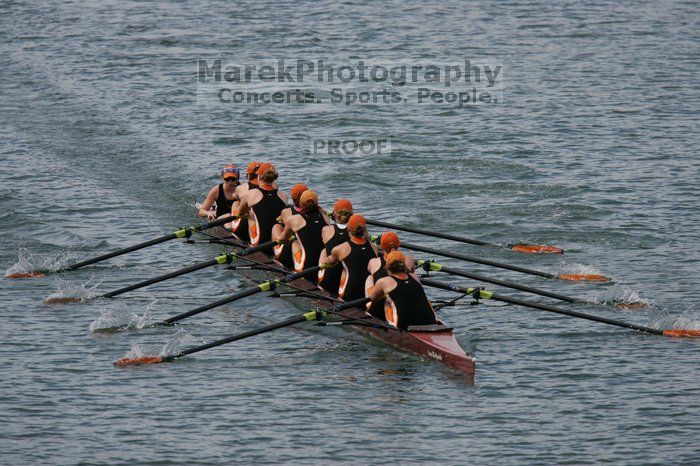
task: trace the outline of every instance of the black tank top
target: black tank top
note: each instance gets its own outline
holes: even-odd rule
[[[342,270],[342,266],[339,264],[331,268],[323,271],[323,278],[320,283],[321,287],[327,291],[334,293],[334,294],[338,292]],[[339,228],[337,224],[333,224],[334,234],[324,246],[327,256],[330,256],[332,249],[337,246],[349,240],[349,236],[347,228]]]
[[[343,295],[343,301],[350,301],[359,299],[365,296],[364,289],[365,282],[369,274],[367,267],[370,260],[376,256],[369,240],[362,244],[357,244],[352,241],[347,241],[351,248],[350,254],[342,261],[348,273],[348,277]]]
[[[220,183],[218,187],[218,193],[216,201],[216,216],[219,217],[225,214],[230,214],[232,208],[233,200],[228,200],[225,196],[224,187],[224,183]]]
[[[305,254],[305,260],[302,269],[306,269],[318,264],[319,258],[324,246],[322,238],[322,228],[327,225],[321,212],[317,211],[309,213],[300,213],[307,224],[295,233],[296,237],[303,247]]]
[[[404,329],[412,325],[430,325],[436,323],[435,315],[430,305],[429,301],[421,284],[409,274],[405,280],[400,279],[395,276],[391,276],[397,282],[397,287],[388,294],[394,304],[397,314],[399,328]]]
[[[277,189],[267,190],[259,188],[256,188],[261,192],[263,196],[261,200],[250,208],[254,213],[257,220],[258,236],[258,240],[255,245],[271,241],[272,233],[272,228],[275,224],[281,212],[286,206],[285,202],[279,197]],[[251,241],[254,241],[254,235],[251,234]],[[249,229],[253,228],[252,227],[249,221]]]

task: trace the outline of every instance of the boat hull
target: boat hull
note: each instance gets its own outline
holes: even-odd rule
[[[475,373],[475,360],[463,350],[457,341],[452,330],[446,326],[433,331],[404,331],[396,329],[389,329],[360,325],[353,325],[353,329],[399,349],[413,353],[426,359],[435,360],[471,378]],[[302,278],[290,283],[297,287],[324,297],[336,298],[307,279]],[[354,319],[361,319],[366,322],[386,325],[386,323],[370,317],[361,309],[352,309],[341,312],[344,317]],[[257,252],[244,257],[250,260],[260,263],[270,264],[273,259],[261,252]],[[209,232],[220,239],[232,239],[239,241],[227,230],[221,227],[217,227]],[[303,297],[311,302],[319,308],[328,308],[332,306],[331,301],[320,298]],[[274,262],[276,268],[286,270],[280,263]]]

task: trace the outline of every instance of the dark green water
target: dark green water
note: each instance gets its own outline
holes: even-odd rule
[[[411,241],[555,273],[587,271],[607,274],[618,284],[565,283],[449,260],[445,264],[590,300],[640,298],[655,305],[650,309],[621,310],[593,305],[562,306],[658,328],[700,328],[698,278],[700,223],[697,192],[699,97],[698,10],[694,2],[505,2],[491,5],[479,2],[234,4],[198,1],[157,5],[116,2],[5,2],[0,5],[0,179],[0,267],[14,271],[97,255],[196,222],[189,204],[213,186],[222,163],[266,159],[278,165],[283,188],[305,180],[328,207],[342,195],[369,217],[430,228],[500,243],[526,241],[555,244],[568,250],[564,256],[533,256],[406,235]],[[114,299],[79,305],[51,306],[41,303],[50,293],[102,293],[217,254],[217,247],[171,243],[68,274],[29,281],[1,280],[0,461],[4,464],[378,463],[505,464],[694,464],[698,462],[700,343],[648,335],[512,306],[460,304],[443,310],[463,346],[477,358],[477,376],[471,383],[442,366],[374,343],[352,332],[311,327],[289,329],[203,353],[174,364],[119,370],[110,364],[135,348],[155,353],[215,339],[298,313],[295,302],[257,296],[186,321],[180,327],[101,335],[90,330],[109,321],[128,322],[134,315],[159,320],[252,284],[240,275],[215,268]],[[364,59],[387,63],[459,63],[466,59],[503,64],[503,100],[496,105],[465,106],[408,103],[353,106],[323,104],[225,105],[197,99],[197,59],[257,62],[279,58],[349,62]],[[311,155],[309,139],[322,138],[391,138],[391,154],[361,156]],[[493,287],[504,294],[551,303],[546,299]],[[464,279],[442,278],[455,283],[477,285]]]

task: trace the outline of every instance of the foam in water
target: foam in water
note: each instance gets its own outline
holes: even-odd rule
[[[89,328],[92,333],[108,333],[126,330],[135,330],[142,329],[154,322],[151,318],[151,311],[157,303],[156,299],[146,306],[145,312],[140,316],[130,311],[110,311],[103,309],[100,316],[96,320],[91,323]]]
[[[60,269],[66,265],[73,255],[69,252],[62,253],[56,256],[48,256],[30,252],[25,247],[18,250],[18,261],[6,270],[5,275],[8,276],[12,274],[36,272],[53,272]]]

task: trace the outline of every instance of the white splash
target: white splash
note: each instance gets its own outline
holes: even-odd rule
[[[49,301],[59,300],[65,298],[75,298],[81,300],[87,300],[97,296],[95,289],[100,285],[101,281],[93,282],[95,277],[91,277],[88,281],[83,284],[79,284],[61,279],[59,278],[55,280],[56,290],[50,294],[45,300],[51,302]]]
[[[613,304],[622,304],[620,307],[624,309],[626,305],[634,305],[634,306],[626,308],[631,310],[652,307],[653,305],[653,300],[645,299],[641,297],[637,291],[627,286],[620,284],[616,284],[602,291],[594,300],[594,302],[604,304],[608,303]]]
[[[72,256],[72,253],[68,252],[62,253],[56,256],[48,256],[30,252],[25,248],[18,249],[18,258],[17,262],[8,268],[5,273],[6,277],[12,274],[36,272],[52,272],[60,269],[66,265]]]
[[[143,329],[154,322],[151,318],[151,311],[159,301],[155,300],[147,305],[143,314],[139,315],[130,311],[110,311],[103,309],[100,316],[90,324],[90,331],[93,333],[109,333],[127,330],[134,330]]]
[[[579,263],[573,263],[571,264],[565,264],[559,272],[559,274],[571,274],[584,275],[582,274],[591,275],[595,274],[600,275],[604,275],[602,271],[598,269],[593,266]]]

